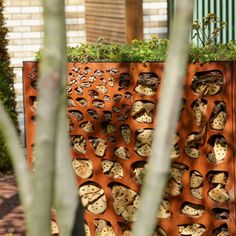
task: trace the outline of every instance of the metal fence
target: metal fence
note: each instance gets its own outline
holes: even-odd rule
[[[219,36],[215,41],[217,43],[224,43],[228,42],[232,40],[236,40],[236,29],[235,31],[236,23],[236,4],[235,0],[195,0],[194,10],[193,17],[193,21],[197,19],[200,23],[201,22],[203,17],[207,15],[209,13],[213,13],[217,15],[221,20],[227,23],[227,27],[223,30]],[[171,25],[171,21],[173,17],[174,11],[174,7],[176,3],[176,0],[168,0],[169,20],[169,26]],[[199,40],[195,39],[194,40],[195,43],[200,44]],[[214,26],[212,25],[209,30],[212,30]]]

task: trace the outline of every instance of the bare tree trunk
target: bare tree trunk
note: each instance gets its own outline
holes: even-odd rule
[[[62,91],[62,83],[65,67],[65,47],[66,43],[64,33],[65,35],[64,24],[60,26],[64,19],[64,0],[43,0],[44,18],[44,48],[41,72],[39,83],[39,98],[37,118],[36,147],[36,153],[34,187],[34,215],[35,219],[40,219],[33,229],[33,236],[50,236],[50,223],[51,213],[50,214],[53,198],[53,179],[55,174],[54,170],[56,141],[58,124],[57,117],[59,112],[60,100],[60,94]]]
[[[65,96],[63,96],[61,100],[61,105],[60,112],[58,116],[59,122],[58,126],[57,141],[56,155],[55,166],[56,171],[55,174],[54,186],[55,190],[54,197],[54,202],[57,213],[57,217],[59,225],[60,231],[60,235],[71,236],[74,226],[76,213],[77,209],[79,205],[79,198],[75,180],[74,172],[72,168],[70,154],[71,156],[70,149],[68,139],[68,134],[66,124],[66,111]],[[83,215],[81,211],[79,211],[79,222],[80,232],[79,236],[84,236],[84,230]]]
[[[71,164],[69,143],[68,139],[66,111],[66,38],[64,8],[64,0],[43,0],[44,18],[44,50],[39,83],[39,101],[37,117],[36,150],[36,155],[35,172],[31,175],[28,169],[24,153],[17,138],[18,137],[15,129],[0,103],[0,125],[6,138],[6,142],[13,161],[13,165],[16,173],[21,199],[25,213],[27,226],[27,235],[38,236],[50,236],[51,207],[54,201],[58,214],[59,227],[63,236],[71,236],[74,224],[76,212],[78,204],[78,195]],[[82,213],[79,214],[80,220],[82,223]]]
[[[174,23],[167,63],[166,64],[164,74],[164,79],[161,90],[160,101],[158,107],[158,114],[156,118],[156,123],[158,126],[154,135],[152,154],[147,167],[147,172],[141,194],[141,202],[138,211],[138,219],[134,227],[134,236],[151,236],[153,233],[157,222],[156,221],[157,212],[163,196],[163,191],[167,181],[170,167],[170,153],[172,141],[176,130],[176,122],[181,100],[183,81],[185,75],[188,53],[190,27],[192,23],[193,0],[177,0],[176,7],[176,15],[174,18]]]

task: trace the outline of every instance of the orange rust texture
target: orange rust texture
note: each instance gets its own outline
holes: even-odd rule
[[[183,98],[186,102],[180,116],[177,126],[177,131],[179,135],[179,156],[172,161],[186,165],[188,169],[183,173],[182,180],[183,188],[181,194],[177,196],[170,196],[165,193],[165,199],[169,200],[171,217],[166,219],[160,219],[159,224],[169,236],[179,235],[179,225],[198,223],[203,225],[207,229],[203,235],[213,235],[214,230],[224,224],[228,226],[230,235],[236,235],[235,224],[235,156],[234,152],[235,142],[235,123],[235,100],[233,96],[233,81],[235,90],[235,73],[233,69],[233,64],[229,62],[225,63],[219,63],[193,64],[189,65],[184,85]],[[114,210],[113,205],[114,200],[112,194],[111,187],[115,184],[120,184],[133,190],[138,193],[141,186],[134,181],[133,164],[140,161],[147,162],[147,157],[139,156],[134,149],[136,141],[136,130],[143,128],[153,128],[155,124],[137,122],[130,114],[135,101],[148,101],[157,104],[159,96],[160,84],[154,96],[141,95],[135,91],[140,73],[155,73],[161,82],[163,78],[163,63],[152,63],[67,63],[68,97],[73,100],[75,107],[68,106],[68,116],[71,121],[70,132],[72,138],[77,135],[82,135],[87,143],[85,153],[80,153],[72,146],[72,153],[73,159],[88,159],[92,161],[92,174],[87,178],[77,177],[78,187],[86,183],[94,183],[104,190],[107,203],[107,209],[102,214],[95,214],[86,209],[84,215],[86,221],[90,229],[91,235],[95,235],[94,219],[102,219],[110,223],[116,235],[123,235],[120,224],[125,224],[129,229],[133,223],[125,220],[122,216],[118,216]],[[220,92],[212,96],[202,96],[207,102],[205,114],[206,122],[206,131],[199,147],[200,155],[197,159],[190,158],[185,151],[186,137],[193,132],[199,132],[199,127],[194,120],[192,104],[199,98],[199,94],[195,93],[191,87],[192,81],[197,72],[207,71],[216,70],[223,74],[224,84]],[[24,93],[27,149],[28,164],[32,167],[32,147],[34,143],[35,127],[34,117],[36,111],[33,107],[33,101],[37,96],[37,90],[31,85],[38,77],[38,63],[27,61],[24,65]],[[214,201],[209,197],[208,193],[213,187],[207,178],[208,171],[226,171],[228,176],[225,188],[231,198],[227,201],[222,203]],[[227,143],[227,151],[224,161],[214,164],[207,159],[207,155],[212,148],[208,140],[215,135],[222,135]],[[215,130],[210,127],[209,120],[216,101],[223,101],[226,105],[227,120],[223,130]],[[190,174],[191,170],[197,170],[203,177],[203,184],[202,199],[197,199],[190,194]],[[120,163],[124,172],[122,178],[115,179],[104,174],[101,165],[101,160],[111,160]],[[189,202],[205,206],[205,213],[199,217],[186,216],[180,212],[183,202]],[[91,137],[105,140],[106,150],[104,156],[100,157],[96,155],[92,144]],[[109,122],[116,128],[110,135],[102,129],[101,123],[105,120],[104,111],[111,112],[112,118]],[[229,219],[215,219],[212,210],[214,208],[224,208],[230,211]],[[121,137],[120,128],[124,124],[129,125],[131,132],[131,141],[128,145]],[[117,147],[124,147],[128,149],[130,154],[127,160],[118,158],[114,153]],[[88,120],[94,124],[94,131],[90,133],[83,131],[80,124]],[[128,86],[119,85],[120,77],[122,73],[128,74],[130,79]],[[82,116],[77,121],[70,111],[82,111]],[[94,107],[93,101],[98,99],[103,102],[103,108]],[[81,95],[75,90],[85,82],[92,82],[84,86]],[[93,109],[98,115],[97,119],[92,118],[87,109]],[[91,90],[98,91],[98,98],[92,98],[89,94]],[[105,86],[107,91],[100,92],[97,86]],[[82,107],[78,98],[85,99],[86,104]],[[117,102],[113,99],[118,93],[122,98]],[[108,83],[110,78],[115,78],[113,87]],[[115,142],[108,141],[110,136],[115,137]],[[127,92],[131,93],[131,97],[127,98]],[[119,112],[115,111],[114,106]]]

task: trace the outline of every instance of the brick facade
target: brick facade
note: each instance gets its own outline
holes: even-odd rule
[[[156,35],[160,38],[166,38],[167,36],[167,1],[161,0],[143,0],[144,22],[144,38],[147,39],[151,37],[149,36]]]

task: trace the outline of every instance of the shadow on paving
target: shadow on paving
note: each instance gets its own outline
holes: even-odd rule
[[[18,193],[15,194],[9,198],[3,199],[1,204],[0,202],[0,210],[1,208],[0,215],[0,219],[4,218],[4,216],[8,215],[10,213],[17,207],[20,205]]]
[[[0,173],[0,236],[6,236],[10,235],[19,236],[24,236],[25,234],[25,229],[24,216],[20,202],[17,188],[14,174],[9,172],[7,173]]]

